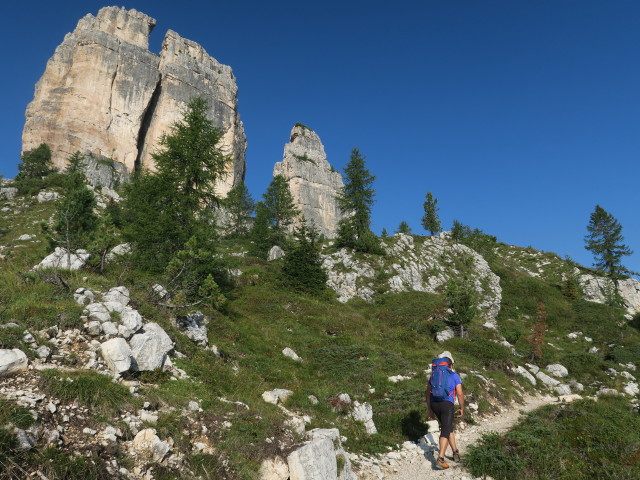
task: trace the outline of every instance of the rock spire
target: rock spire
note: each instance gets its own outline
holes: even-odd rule
[[[142,166],[154,168],[151,156],[160,137],[174,121],[180,119],[189,100],[198,95],[204,97],[211,106],[210,117],[223,133],[222,148],[235,159],[226,179],[218,185],[218,192],[224,194],[244,177],[246,140],[237,109],[237,86],[231,68],[216,61],[199,45],[169,30],[166,35],[159,56],[147,50],[149,36],[156,23],[155,19],[135,10],[116,7],[104,7],[94,16],[89,14],[80,20],[72,33],[67,34],[48,62],[44,73],[36,85],[34,98],[27,108],[22,141],[23,151],[29,151],[44,142],[50,146],[55,166],[64,167],[69,156],[76,151],[110,158],[125,165],[129,171]]]
[[[327,160],[323,145],[318,135],[312,129],[297,123],[291,131],[290,142],[284,145],[283,161],[275,163],[273,175],[283,175],[288,181],[291,192],[297,207],[302,213],[307,222],[314,225],[322,235],[328,238],[336,237],[337,226],[340,216],[337,205],[336,197],[343,186],[341,174],[334,171]]]

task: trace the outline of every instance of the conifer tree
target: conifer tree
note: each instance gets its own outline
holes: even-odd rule
[[[371,213],[375,192],[372,186],[376,177],[370,173],[365,164],[365,157],[354,147],[349,161],[344,170],[344,186],[337,198],[338,205],[343,217],[339,222],[336,242],[339,247],[343,246],[367,253],[383,253],[377,239],[370,229]]]
[[[388,233],[386,229],[386,228],[383,227],[381,234],[382,239],[383,238],[387,238],[388,237]]]
[[[84,157],[80,151],[77,151],[67,158],[67,166],[64,171],[64,173],[70,174],[81,170],[82,163],[84,159]]]
[[[410,234],[411,234],[411,229],[407,222],[403,220],[404,221],[401,221],[395,233]]]
[[[622,265],[621,260],[622,256],[627,256],[633,253],[628,246],[623,243],[622,227],[618,220],[600,206],[596,205],[594,212],[590,215],[590,219],[587,229],[589,233],[585,237],[585,248],[593,253],[595,260],[594,266],[613,280],[617,285],[617,281],[625,275],[631,273]]]
[[[94,212],[96,204],[95,195],[84,184],[78,188],[70,190],[58,206],[55,217],[56,221],[53,228],[53,235],[48,236],[53,246],[62,246],[70,252],[77,249],[86,247],[92,239],[99,222],[98,218]],[[45,226],[45,231],[49,231]]]
[[[211,206],[217,204],[219,200],[215,192],[215,183],[226,175],[225,166],[232,160],[217,147],[222,134],[207,117],[207,102],[201,98],[194,98],[188,105],[183,118],[172,125],[170,132],[161,137],[158,150],[153,155],[156,167],[156,172],[143,171],[136,174],[134,181],[126,186],[124,204],[122,209],[123,237],[133,245],[134,260],[141,266],[154,271],[162,271],[170,260],[181,250],[189,239],[195,236],[198,249],[206,244],[209,249],[212,245],[211,239],[215,237]]]
[[[423,205],[424,209],[424,214],[422,218],[422,226],[433,235],[441,231],[441,223],[439,219],[437,206],[438,200],[434,198],[432,193],[428,192],[426,195],[426,200]]]
[[[248,226],[252,215],[255,209],[255,204],[244,182],[240,182],[230,190],[227,197],[222,201],[228,218],[226,235],[231,237],[246,236],[248,232]]]
[[[249,254],[258,258],[267,259],[268,253],[273,244],[269,220],[269,213],[263,201],[256,202],[255,208],[256,214],[249,236],[252,242],[249,250]]]
[[[326,287],[327,276],[322,267],[320,256],[320,249],[317,241],[318,237],[317,231],[313,228],[308,228],[305,221],[295,231],[295,241],[293,247],[289,250],[284,258],[284,262],[282,270],[282,276],[283,282],[291,288],[311,294],[317,294],[323,291]]]
[[[49,175],[55,171],[51,158],[51,152],[48,144],[42,143],[36,149],[23,153],[21,157],[21,162],[18,167],[19,171],[15,178],[15,184],[21,194],[33,194],[40,190],[43,186],[43,178]]]
[[[273,240],[277,243],[283,243],[285,239],[287,229],[301,212],[295,206],[293,197],[290,191],[288,183],[285,177],[281,175],[275,175],[263,196],[264,202],[268,215],[269,220],[273,233]]]

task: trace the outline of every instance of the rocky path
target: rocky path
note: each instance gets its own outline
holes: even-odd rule
[[[434,470],[434,451],[438,448],[423,439],[419,444],[407,442],[403,445],[401,450],[392,452],[374,460],[360,458],[356,460],[361,466],[357,474],[359,480],[427,480],[436,479],[471,480],[475,479],[458,464],[449,460],[450,469],[442,471]],[[485,418],[477,425],[468,426],[465,430],[457,432],[457,441],[460,451],[463,457],[468,446],[473,444],[481,438],[485,433],[492,432],[504,433],[517,422],[523,412],[527,412],[547,404],[557,402],[557,397],[539,396],[532,396],[524,398],[524,404],[510,407],[495,415]]]

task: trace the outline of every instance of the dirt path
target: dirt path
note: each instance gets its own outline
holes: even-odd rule
[[[356,472],[359,480],[428,480],[433,479],[470,480],[474,478],[459,465],[452,461],[448,462],[451,468],[441,471],[434,469],[434,452],[437,448],[422,440],[418,445],[411,442],[406,442],[400,451],[391,452],[373,461],[366,459],[358,459],[361,465],[360,470]],[[538,396],[525,397],[525,404],[506,408],[499,414],[485,418],[477,425],[467,426],[465,430],[460,430],[456,432],[458,447],[463,457],[468,446],[474,444],[484,434],[490,432],[504,433],[516,423],[523,412],[527,412],[547,404],[556,402],[558,397]]]

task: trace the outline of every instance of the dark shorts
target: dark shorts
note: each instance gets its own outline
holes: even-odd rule
[[[446,400],[439,402],[431,402],[431,407],[433,411],[440,423],[440,437],[444,437],[448,438],[453,431],[454,419],[454,404]]]

